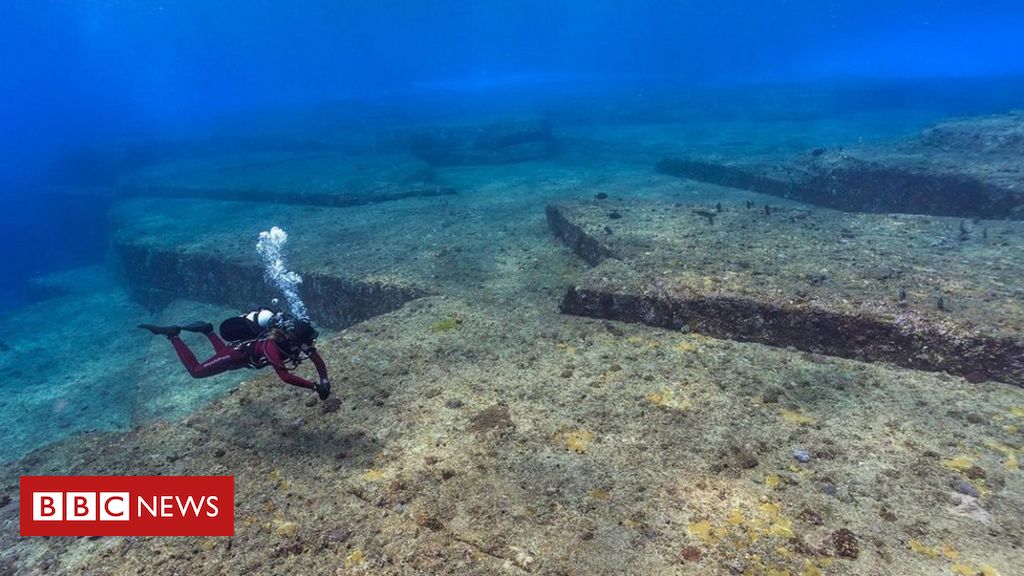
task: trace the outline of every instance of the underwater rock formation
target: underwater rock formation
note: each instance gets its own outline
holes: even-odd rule
[[[152,199],[133,199],[117,204],[112,213],[112,225],[115,231],[113,247],[125,280],[135,298],[149,307],[159,307],[174,299],[184,298],[225,305],[244,310],[269,303],[272,299],[283,295],[265,279],[265,269],[254,249],[259,227],[250,231],[253,222],[277,221],[293,230],[294,244],[289,251],[289,266],[303,278],[297,293],[317,323],[330,328],[340,329],[401,307],[404,303],[427,293],[427,289],[407,279],[373,275],[370,260],[355,258],[337,266],[329,260],[332,254],[344,253],[343,245],[333,238],[312,232],[350,215],[348,209],[294,207],[291,211],[270,205],[247,205],[233,202],[163,201]],[[157,204],[167,215],[166,219],[151,216]],[[338,224],[335,232],[345,228]]]
[[[557,143],[547,122],[540,120],[527,121],[515,121],[472,126],[441,127],[421,130],[410,135],[411,150],[416,157],[434,166],[465,165],[504,164],[547,158],[554,154]]]
[[[188,298],[231,306],[244,310],[281,296],[264,281],[263,268],[257,262],[243,263],[220,258],[213,254],[191,254],[179,251],[167,251],[125,242],[117,242],[115,247],[133,297],[150,307],[159,307],[176,298]],[[411,287],[349,279],[339,276],[304,273],[300,292],[310,314],[318,323],[330,328],[341,329],[367,319],[400,308],[405,302],[424,295],[423,291]]]
[[[774,207],[769,214],[737,204],[726,207],[711,226],[696,210],[701,207],[652,202],[617,202],[613,205],[622,218],[609,225],[607,202],[584,201],[547,206],[549,226],[583,259],[596,266],[568,289],[560,306],[563,312],[695,332],[716,337],[755,342],[868,361],[882,361],[916,369],[944,371],[977,380],[994,379],[1024,386],[1024,318],[1017,302],[1024,289],[1020,272],[1024,267],[1024,225],[1013,222],[975,224],[993,231],[967,240],[957,239],[959,220],[908,216],[853,215],[834,211]]]
[[[705,182],[739,188],[852,212],[931,214],[945,216],[1024,219],[1024,174],[1020,151],[1024,137],[1024,114],[1008,114],[1002,116],[953,120],[928,128],[919,137],[896,143],[839,149],[819,149],[791,158],[769,156],[731,160],[696,158],[664,158],[656,165],[659,172]]]
[[[404,154],[369,157],[335,152],[271,153],[248,152],[243,154],[232,154],[188,156],[149,166],[122,178],[117,189],[118,196],[156,196],[343,207],[377,203],[416,197],[442,196],[456,194],[454,188],[437,181],[429,166]]]

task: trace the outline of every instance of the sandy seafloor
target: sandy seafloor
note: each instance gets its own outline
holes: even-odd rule
[[[655,174],[652,163],[680,141],[673,126],[609,127],[567,130],[557,158],[509,165],[438,168],[438,177],[457,188],[459,195],[320,210],[321,221],[372,223],[401,267],[393,273],[429,280],[435,294],[322,339],[320,346],[333,376],[337,399],[322,404],[306,391],[283,385],[269,372],[243,372],[199,383],[184,376],[167,342],[131,330],[136,321],[214,320],[236,311],[180,300],[155,314],[136,305],[112,279],[102,289],[48,300],[4,316],[4,369],[19,365],[18,384],[6,381],[4,467],[0,476],[0,574],[858,574],[1020,574],[1024,563],[1024,484],[1018,464],[1024,437],[1024,390],[1016,386],[852,361],[641,326],[561,315],[557,305],[566,287],[589,267],[552,236],[543,216],[546,202],[594,195],[692,202],[743,202],[755,195]],[[18,538],[17,529],[18,475],[53,474],[231,474],[236,482],[236,535],[232,538]],[[812,146],[816,128],[759,128]],[[201,210],[242,210],[246,204],[182,200]],[[29,335],[16,328],[39,318],[63,319]],[[840,141],[852,136],[839,128],[818,131]],[[83,309],[108,321],[77,323]],[[734,137],[738,147],[752,146],[749,134]],[[292,229],[297,247],[306,232]]]

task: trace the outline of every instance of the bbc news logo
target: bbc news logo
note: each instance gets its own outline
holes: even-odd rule
[[[229,476],[22,476],[20,483],[20,531],[22,536],[234,536],[234,478]]]

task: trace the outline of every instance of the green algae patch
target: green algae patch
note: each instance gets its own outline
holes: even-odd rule
[[[462,323],[462,319],[456,315],[440,320],[429,328],[432,332],[439,333],[449,332],[458,329]]]
[[[1019,464],[1017,456],[1018,450],[1011,446],[989,439],[985,441],[985,445],[989,448],[1000,453],[1005,457],[1004,468],[1008,471],[1014,471],[1019,470]]]
[[[783,420],[791,424],[802,426],[806,426],[813,425],[816,421],[812,416],[808,415],[801,410],[798,409],[794,410],[783,408],[780,412]]]
[[[974,467],[974,463],[972,459],[966,456],[960,455],[946,460],[942,460],[941,464],[945,467],[955,471],[964,472]]]

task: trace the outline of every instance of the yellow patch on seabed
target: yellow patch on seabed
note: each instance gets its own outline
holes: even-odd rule
[[[684,398],[675,398],[673,392],[669,390],[664,390],[651,393],[647,395],[647,400],[652,404],[682,411],[691,407],[692,403],[688,400]]]
[[[560,342],[556,342],[555,347],[564,351],[570,355],[575,355],[577,349],[573,346]]]
[[[276,525],[274,531],[277,536],[284,538],[294,538],[297,532],[297,527],[296,523],[289,521],[274,520]]]
[[[764,481],[765,485],[771,488],[775,488],[779,486],[781,482],[781,478],[777,475],[766,475]]]
[[[992,449],[1000,452],[1006,456],[1006,460],[1004,466],[1006,470],[1014,471],[1019,469],[1019,465],[1016,453],[1018,451],[1014,447],[991,440],[986,440],[985,445]]]
[[[792,526],[791,519],[780,517],[774,520],[773,524],[769,527],[768,532],[769,535],[787,538],[793,537]]]
[[[383,480],[385,476],[385,474],[382,470],[378,469],[369,469],[360,475],[360,479],[367,482],[377,482]]]
[[[969,457],[960,455],[950,459],[941,461],[942,465],[948,468],[959,471],[965,471],[973,467],[974,463]]]
[[[710,521],[705,519],[697,522],[692,522],[687,525],[687,530],[690,535],[698,538],[705,543],[713,543],[726,536],[729,532],[723,528],[717,528],[713,526]]]
[[[990,565],[982,563],[979,567],[974,567],[973,565],[962,563],[957,563],[950,566],[951,573],[961,576],[978,576],[979,574],[982,576],[1000,576],[1000,572]]]
[[[433,332],[446,332],[451,331],[457,328],[461,325],[462,321],[458,316],[453,316],[442,320],[432,325],[429,329]]]
[[[821,576],[821,572],[819,568],[810,560],[805,560],[804,565],[801,571],[801,576]]]
[[[909,543],[909,547],[913,552],[924,555],[930,558],[937,558],[939,555],[939,550],[935,547],[925,545],[917,540],[912,538]]]
[[[673,349],[681,353],[687,353],[696,350],[696,346],[693,342],[683,341],[675,345]]]
[[[660,347],[661,343],[657,340],[646,338],[639,336],[631,336],[626,338],[627,342],[640,346],[646,347],[650,349],[654,349]]]
[[[939,550],[942,555],[949,560],[956,560],[959,556],[959,552],[951,546],[944,544],[939,546]]]
[[[1019,470],[1019,464],[1016,455],[1009,455],[1005,464],[1005,469],[1013,471]]]
[[[588,494],[591,498],[602,501],[608,500],[610,496],[609,492],[601,489],[594,489],[588,492]]]
[[[565,433],[565,441],[567,448],[578,453],[585,453],[592,442],[594,437],[590,431],[584,430],[579,430]]]
[[[786,422],[799,425],[809,425],[814,423],[815,419],[799,410],[790,410],[782,407],[781,411],[781,415]]]
[[[777,503],[765,502],[758,506],[759,510],[766,514],[770,519],[775,520],[780,517],[780,507]]]
[[[365,563],[365,553],[361,549],[357,549],[352,552],[346,557],[345,562],[345,567],[350,568],[360,566]]]
[[[1024,417],[1024,407],[1012,407],[1010,408],[1010,412],[1013,416],[1020,417]]]
[[[740,525],[744,523],[744,516],[741,510],[737,508],[733,508],[730,512],[727,518],[727,522],[731,525],[736,526]]]
[[[952,574],[960,576],[1000,576],[999,572],[993,567],[984,563],[976,567],[970,564],[960,562],[956,562],[960,555],[959,551],[947,544],[942,544],[935,546],[928,546],[914,539],[909,540],[909,548],[914,552],[935,559],[940,557],[940,556],[953,563],[949,565],[949,569]]]

